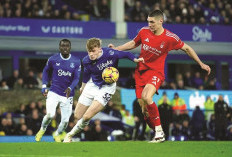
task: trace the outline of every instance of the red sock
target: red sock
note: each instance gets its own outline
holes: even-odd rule
[[[148,118],[150,123],[149,127],[151,125],[152,127],[150,128],[155,129],[155,126],[161,125],[160,120],[160,118],[158,108],[155,103],[154,101],[152,104],[148,105],[146,105],[147,110],[149,114],[149,117]]]

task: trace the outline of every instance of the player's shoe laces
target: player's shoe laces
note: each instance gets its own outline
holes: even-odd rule
[[[156,131],[154,138],[148,143],[161,143],[165,141],[165,135],[163,131],[161,129],[160,131]]]
[[[69,143],[72,142],[72,137],[68,132],[65,137],[63,142],[65,143]]]
[[[55,135],[55,131],[53,134],[53,139],[54,137],[55,142],[61,142],[61,138],[60,135]]]
[[[41,130],[39,130],[35,137],[35,141],[39,142],[39,140],[40,142],[43,135],[44,135],[45,131]]]

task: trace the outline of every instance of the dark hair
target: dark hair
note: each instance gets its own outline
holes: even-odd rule
[[[160,10],[155,10],[151,12],[148,14],[148,17],[159,17],[164,18],[163,12]]]
[[[62,39],[59,44],[60,47],[62,41],[63,42],[68,42],[70,45],[71,47],[71,43],[70,40],[66,39]]]

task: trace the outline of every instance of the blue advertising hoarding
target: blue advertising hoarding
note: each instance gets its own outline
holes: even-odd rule
[[[206,25],[198,25],[178,24],[165,24],[164,27],[169,30],[176,34],[184,41],[188,41],[205,42],[232,42],[232,27],[230,26],[224,26],[214,25],[210,26]],[[147,23],[140,23],[128,22],[127,24],[128,38],[133,39],[137,34],[141,28],[148,25]]]
[[[81,38],[87,38],[96,37],[107,38],[111,38],[115,37],[115,23],[109,22],[103,22],[105,21],[97,22],[93,21],[87,22],[61,20],[51,20],[29,19],[16,19],[12,18],[6,19],[8,18],[3,18],[1,19],[0,20],[0,35],[3,36],[20,36],[41,37],[60,37]]]
[[[162,97],[162,93],[165,91],[167,94],[167,96],[171,101],[174,97],[174,93],[178,93],[180,98],[184,99],[188,110],[194,110],[196,106],[198,106],[202,109],[204,110],[204,103],[206,99],[207,96],[210,96],[215,103],[218,99],[219,94],[222,94],[224,98],[224,99],[231,107],[232,103],[232,91],[218,90],[213,90],[215,91],[209,90],[211,91],[203,90],[205,91],[193,90],[164,90],[160,89],[159,91],[159,95],[155,95],[153,98],[154,102],[156,102],[156,104],[161,97]],[[133,108],[133,102],[136,98],[134,89],[121,89],[121,103],[125,105],[127,110],[129,110],[132,114]]]

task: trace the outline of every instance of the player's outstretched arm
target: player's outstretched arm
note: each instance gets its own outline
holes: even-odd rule
[[[134,41],[132,40],[122,45],[116,47],[112,44],[109,44],[108,47],[114,49],[122,51],[125,51],[133,49],[137,47]]]
[[[200,65],[202,69],[207,71],[208,75],[210,74],[211,70],[211,69],[208,65],[203,63],[199,58],[195,51],[194,52],[193,48],[191,48],[188,44],[184,43],[184,46],[180,49],[182,50],[187,54]]]

